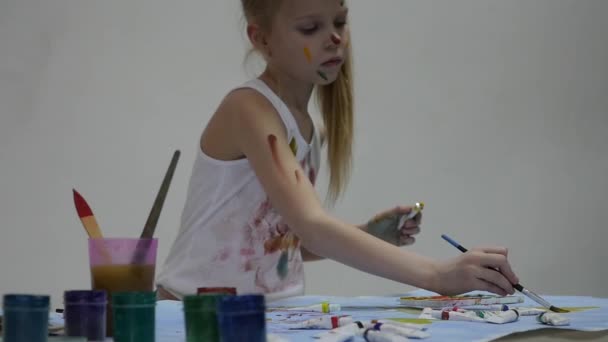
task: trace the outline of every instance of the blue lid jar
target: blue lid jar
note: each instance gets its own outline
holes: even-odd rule
[[[244,295],[240,296],[225,296],[219,300],[218,306],[218,310],[225,313],[253,312],[265,311],[265,297],[262,295]]]
[[[50,296],[12,294],[4,295],[3,304],[5,310],[16,309],[37,309],[48,310],[50,303]]]
[[[90,341],[104,341],[106,334],[106,315],[107,295],[105,291],[93,290],[73,290],[64,292],[64,324],[65,335],[72,337],[86,337]]]
[[[71,304],[107,304],[107,295],[106,291],[100,290],[72,290],[70,291],[64,291],[64,304],[68,305]]]
[[[219,300],[217,313],[220,338],[221,342],[240,342],[244,341],[253,342],[266,342],[265,297],[262,295],[243,295],[241,296],[225,296]]]
[[[2,336],[4,342],[46,342],[48,334],[48,324],[50,296],[14,294],[8,294],[3,297],[3,306],[4,310]]]

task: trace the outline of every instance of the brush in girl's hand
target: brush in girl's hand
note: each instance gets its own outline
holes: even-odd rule
[[[513,287],[534,301],[552,311],[562,313],[570,312],[569,311],[552,305],[541,297],[535,293],[525,288],[520,284],[514,284]],[[454,240],[447,236],[444,233],[441,237],[446,241],[461,251],[461,252],[466,253],[468,250]]]

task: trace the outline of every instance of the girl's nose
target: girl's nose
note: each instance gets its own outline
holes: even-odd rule
[[[331,36],[331,41],[336,45],[340,45],[342,41],[342,39],[338,34],[334,32]]]

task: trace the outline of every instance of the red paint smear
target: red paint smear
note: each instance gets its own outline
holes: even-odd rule
[[[312,184],[315,184],[316,180],[316,174],[314,169],[312,168],[310,168],[309,171],[309,179]]]
[[[332,315],[331,320],[332,329],[338,328],[339,326],[339,317],[335,316],[333,316]]]
[[[331,38],[332,42],[337,45],[339,45],[342,41],[341,37],[336,33],[332,33]]]
[[[91,209],[87,203],[81,195],[74,189],[73,190],[73,197],[77,212],[80,218],[88,217],[89,216],[93,216],[93,213]]]
[[[218,254],[214,257],[213,261],[218,261],[222,262],[227,260],[230,256],[230,248],[226,247],[220,250]]]
[[[300,180],[300,175],[299,170],[296,169],[295,172],[295,176],[297,183],[300,183],[301,179]]]
[[[265,255],[274,253],[280,250],[281,248],[283,237],[279,236],[279,237],[272,238],[264,242],[265,254]]]
[[[275,135],[271,134],[268,136],[268,140],[273,159],[276,165],[279,170],[282,170],[281,164],[279,159],[277,147],[277,138]]]
[[[240,255],[243,256],[251,256],[255,255],[255,250],[252,248],[242,248],[240,251]]]

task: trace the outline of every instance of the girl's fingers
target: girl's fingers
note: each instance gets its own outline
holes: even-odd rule
[[[475,290],[487,291],[501,296],[505,296],[509,294],[506,291],[492,283],[489,282],[483,279],[477,279],[476,283],[475,284]]]
[[[506,256],[502,254],[496,254],[484,253],[481,262],[482,266],[493,268],[499,270],[502,275],[512,284],[517,284],[519,281],[518,277],[515,275],[510,265]]]
[[[420,233],[421,230],[420,227],[414,227],[416,228],[408,229],[402,229],[401,231],[401,235],[404,236],[416,235]]]
[[[502,289],[504,293],[512,294],[514,291],[513,287],[509,280],[502,274],[498,271],[486,268],[480,268],[478,278],[482,279]]]
[[[410,236],[401,236],[400,238],[399,245],[401,246],[405,246],[414,244],[416,240],[414,237]]]
[[[498,246],[479,246],[472,249],[474,250],[481,251],[487,253],[496,254],[500,254],[506,256],[508,256],[508,249],[504,247]]]

